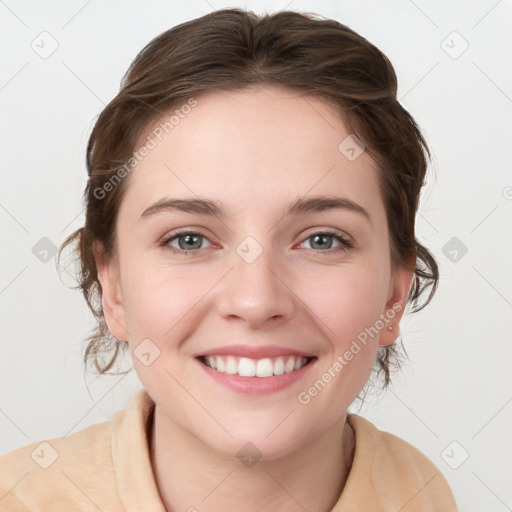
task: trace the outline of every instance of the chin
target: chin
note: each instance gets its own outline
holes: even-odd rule
[[[233,437],[226,435],[217,435],[213,438],[207,437],[203,431],[200,440],[218,453],[229,458],[238,458],[250,457],[260,460],[273,460],[288,456],[299,450],[322,433],[321,427],[318,423],[310,425],[294,417],[298,411],[291,412],[287,419],[281,408],[280,414],[265,414],[260,411],[253,419],[248,417],[244,420],[240,418],[226,424],[227,429]]]

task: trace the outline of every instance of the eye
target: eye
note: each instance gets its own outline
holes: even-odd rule
[[[341,250],[347,250],[354,247],[354,243],[347,237],[332,231],[327,230],[314,233],[312,234],[305,239],[303,243],[310,241],[311,249],[319,252],[331,254]],[[339,245],[332,250],[331,249],[333,244],[332,239],[338,240]]]
[[[207,237],[198,232],[194,231],[183,230],[173,233],[162,240],[159,245],[167,248],[176,253],[186,255],[192,255],[202,249],[203,241],[210,241]],[[354,243],[349,238],[335,231],[324,230],[312,234],[305,239],[301,245],[310,240],[311,249],[319,253],[324,253],[331,254],[335,252],[347,250],[354,247]],[[338,246],[333,248],[333,239],[338,241]]]
[[[165,246],[176,252],[187,254],[188,253],[193,253],[203,248],[201,243],[205,240],[209,240],[205,236],[197,232],[191,231],[180,231],[174,233],[170,236],[165,238],[160,244],[161,246]],[[172,244],[176,242],[178,246]]]

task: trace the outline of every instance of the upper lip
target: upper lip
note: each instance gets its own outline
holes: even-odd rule
[[[292,348],[273,345],[258,346],[242,345],[238,344],[236,345],[226,345],[210,349],[197,354],[196,357],[205,356],[230,355],[249,358],[252,359],[259,359],[283,356],[296,356],[309,358],[316,357],[312,354]]]

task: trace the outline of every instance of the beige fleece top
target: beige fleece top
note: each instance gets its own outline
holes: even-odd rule
[[[139,389],[126,408],[115,413],[112,421],[96,424],[68,436],[30,444],[0,456],[0,512],[87,512],[91,511],[114,512],[165,512],[154,477],[148,446],[148,421],[154,402],[144,389]],[[369,421],[357,415],[349,414],[348,421],[355,434],[355,449],[353,463],[343,491],[332,512],[456,512],[457,508],[451,491],[441,472],[416,448],[392,434],[380,431]]]

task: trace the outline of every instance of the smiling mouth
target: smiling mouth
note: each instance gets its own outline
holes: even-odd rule
[[[207,367],[218,372],[247,377],[259,377],[263,378],[282,375],[286,373],[291,373],[299,370],[313,361],[317,357],[306,357],[290,355],[270,358],[254,359],[244,357],[217,355],[219,356],[200,356],[198,359]]]

